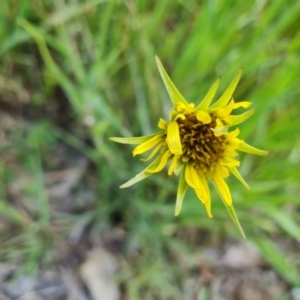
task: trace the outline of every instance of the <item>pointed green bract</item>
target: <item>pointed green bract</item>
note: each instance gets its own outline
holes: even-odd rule
[[[230,126],[228,127],[233,126],[239,124],[243,122],[247,119],[254,113],[254,109],[252,109],[242,114],[238,115],[232,115],[230,116],[232,120],[232,123],[228,125]]]
[[[181,210],[184,197],[185,194],[188,186],[185,180],[185,172],[182,172],[179,183],[177,192],[177,196],[175,210],[175,216],[177,216],[179,215]]]
[[[246,239],[245,233],[244,232],[241,226],[237,216],[236,214],[233,206],[228,207],[224,201],[223,201],[233,221],[243,238]]]
[[[220,83],[220,76],[214,83],[202,101],[198,106],[196,109],[197,110],[202,109],[200,110],[204,110],[208,109],[209,106],[217,90]]]
[[[123,144],[140,144],[147,141],[156,136],[163,133],[162,131],[153,134],[139,137],[129,137],[125,138],[121,137],[110,137],[109,139],[112,141]]]
[[[250,187],[249,186],[241,175],[236,168],[230,168],[231,173],[243,184],[246,188],[250,190]]]
[[[239,69],[238,73],[237,74],[221,97],[217,100],[215,104],[212,105],[211,109],[213,109],[219,107],[226,106],[229,101],[232,97],[233,93],[237,86],[240,79],[242,73],[242,69]]]
[[[155,58],[159,72],[163,80],[165,86],[167,90],[173,104],[175,106],[177,102],[181,102],[187,104],[189,104],[188,103],[177,89],[176,87],[169,77],[162,64],[157,56],[155,56]]]
[[[262,150],[261,150],[250,145],[246,143],[243,143],[238,149],[239,151],[243,151],[244,152],[253,154],[263,156],[267,155],[270,152]]]
[[[139,173],[134,177],[120,186],[120,188],[125,188],[129,187],[142,180],[153,174],[151,173],[146,172],[148,168],[156,168],[159,164],[161,160],[161,156],[158,156],[149,166]]]

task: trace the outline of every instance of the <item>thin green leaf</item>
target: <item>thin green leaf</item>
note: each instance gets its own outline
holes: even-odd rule
[[[261,253],[264,257],[283,278],[292,285],[299,287],[300,285],[300,276],[298,268],[292,263],[287,260],[287,255],[278,249],[277,245],[273,243],[273,242],[266,238],[253,238],[253,240],[258,247]]]
[[[276,221],[282,229],[286,231],[289,235],[293,237],[299,242],[300,242],[300,229],[298,224],[294,221],[292,216],[291,214],[277,208],[273,207],[270,206],[265,209],[266,213],[268,213],[270,217]]]
[[[47,18],[46,23],[47,24],[51,26],[60,26],[70,21],[70,20],[80,16],[92,10],[94,10],[95,6],[99,5],[101,3],[108,2],[105,0],[89,0],[88,2],[84,2],[80,4],[76,2],[77,3],[69,3],[68,5],[64,5],[58,10]]]

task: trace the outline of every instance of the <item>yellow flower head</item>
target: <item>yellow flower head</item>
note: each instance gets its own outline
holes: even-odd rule
[[[268,152],[253,147],[238,138],[239,129],[230,131],[231,127],[243,122],[254,113],[253,109],[239,115],[232,115],[233,111],[240,107],[247,108],[252,104],[248,102],[235,102],[232,97],[234,91],[240,79],[242,71],[241,68],[220,98],[210,105],[220,82],[220,78],[217,79],[199,105],[187,102],[177,89],[169,77],[157,56],[156,61],[160,74],[173,104],[169,122],[163,119],[159,119],[158,126],[161,130],[154,134],[146,136],[133,138],[110,138],[115,142],[138,145],[133,151],[134,156],[144,153],[152,149],[149,157],[143,160],[155,159],[143,171],[121,186],[121,188],[128,187],[144,179],[154,173],[159,173],[169,162],[168,175],[181,175],[178,188],[175,212],[176,216],[180,213],[184,196],[188,186],[194,189],[197,196],[204,205],[208,215],[211,219],[211,199],[208,179],[213,182],[234,222],[242,235],[244,234],[234,210],[230,191],[224,179],[231,173],[247,188],[249,187],[238,171],[240,163],[236,158],[238,150],[258,155],[267,155]]]

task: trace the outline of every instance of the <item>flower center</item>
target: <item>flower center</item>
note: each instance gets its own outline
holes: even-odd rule
[[[177,122],[179,126],[179,130],[183,153],[181,157],[183,162],[188,162],[192,163],[195,168],[200,169],[202,173],[212,172],[215,165],[219,162],[223,155],[226,141],[226,137],[222,135],[217,137],[211,129],[216,127],[216,117],[211,114],[212,121],[208,124],[203,123],[197,119],[195,113],[185,115],[185,120],[179,119],[178,118]]]

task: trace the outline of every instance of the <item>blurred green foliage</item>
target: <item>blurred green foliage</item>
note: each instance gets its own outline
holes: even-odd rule
[[[240,238],[218,196],[213,194],[212,210],[214,217],[211,221],[206,217],[204,209],[191,191],[187,194],[180,217],[174,218],[177,178],[160,175],[153,176],[128,190],[119,190],[118,186],[144,168],[143,163],[131,157],[130,147],[108,141],[109,136],[138,136],[153,132],[160,117],[166,116],[170,103],[154,62],[154,54],[158,55],[178,88],[190,102],[199,102],[218,75],[222,75],[221,93],[239,68],[244,67],[243,77],[235,93],[235,100],[251,100],[256,113],[241,126],[241,136],[254,146],[271,151],[265,158],[241,155],[242,165],[240,171],[251,187],[250,191],[246,190],[233,177],[229,181],[236,210],[248,239],[255,243],[265,258],[290,286],[300,286],[299,255],[289,255],[278,248],[276,241],[285,237],[296,244],[300,242],[299,186],[300,142],[299,132],[300,90],[300,1],[271,1],[186,1],[106,0],[72,1],[49,0],[35,1],[2,0],[0,4],[0,104],[16,117],[12,125],[1,123],[5,136],[0,145],[1,164],[0,169],[1,184],[0,215],[7,225],[0,227],[0,257],[2,261],[25,261],[24,268],[30,270],[51,261],[51,248],[61,237],[68,237],[78,224],[91,222],[93,226],[89,233],[90,240],[105,226],[121,226],[126,232],[124,256],[128,264],[120,276],[121,281],[131,280],[127,291],[131,299],[139,299],[142,291],[145,299],[154,299],[158,294],[164,299],[181,299],[181,281],[186,275],[173,256],[189,254],[206,242],[216,243],[226,237]],[[48,158],[50,153],[62,142],[87,157],[92,166],[90,175],[94,192],[86,205],[79,192],[69,212],[57,211],[49,201],[44,179],[47,168],[62,169],[63,162],[52,168]],[[16,203],[7,192],[7,187],[17,183],[22,195],[21,203]],[[133,248],[140,253],[134,259],[129,256]],[[196,236],[189,237],[189,229],[197,230]],[[76,190],[84,189],[83,184],[79,184]],[[6,90],[13,92],[14,97],[10,97]]]

